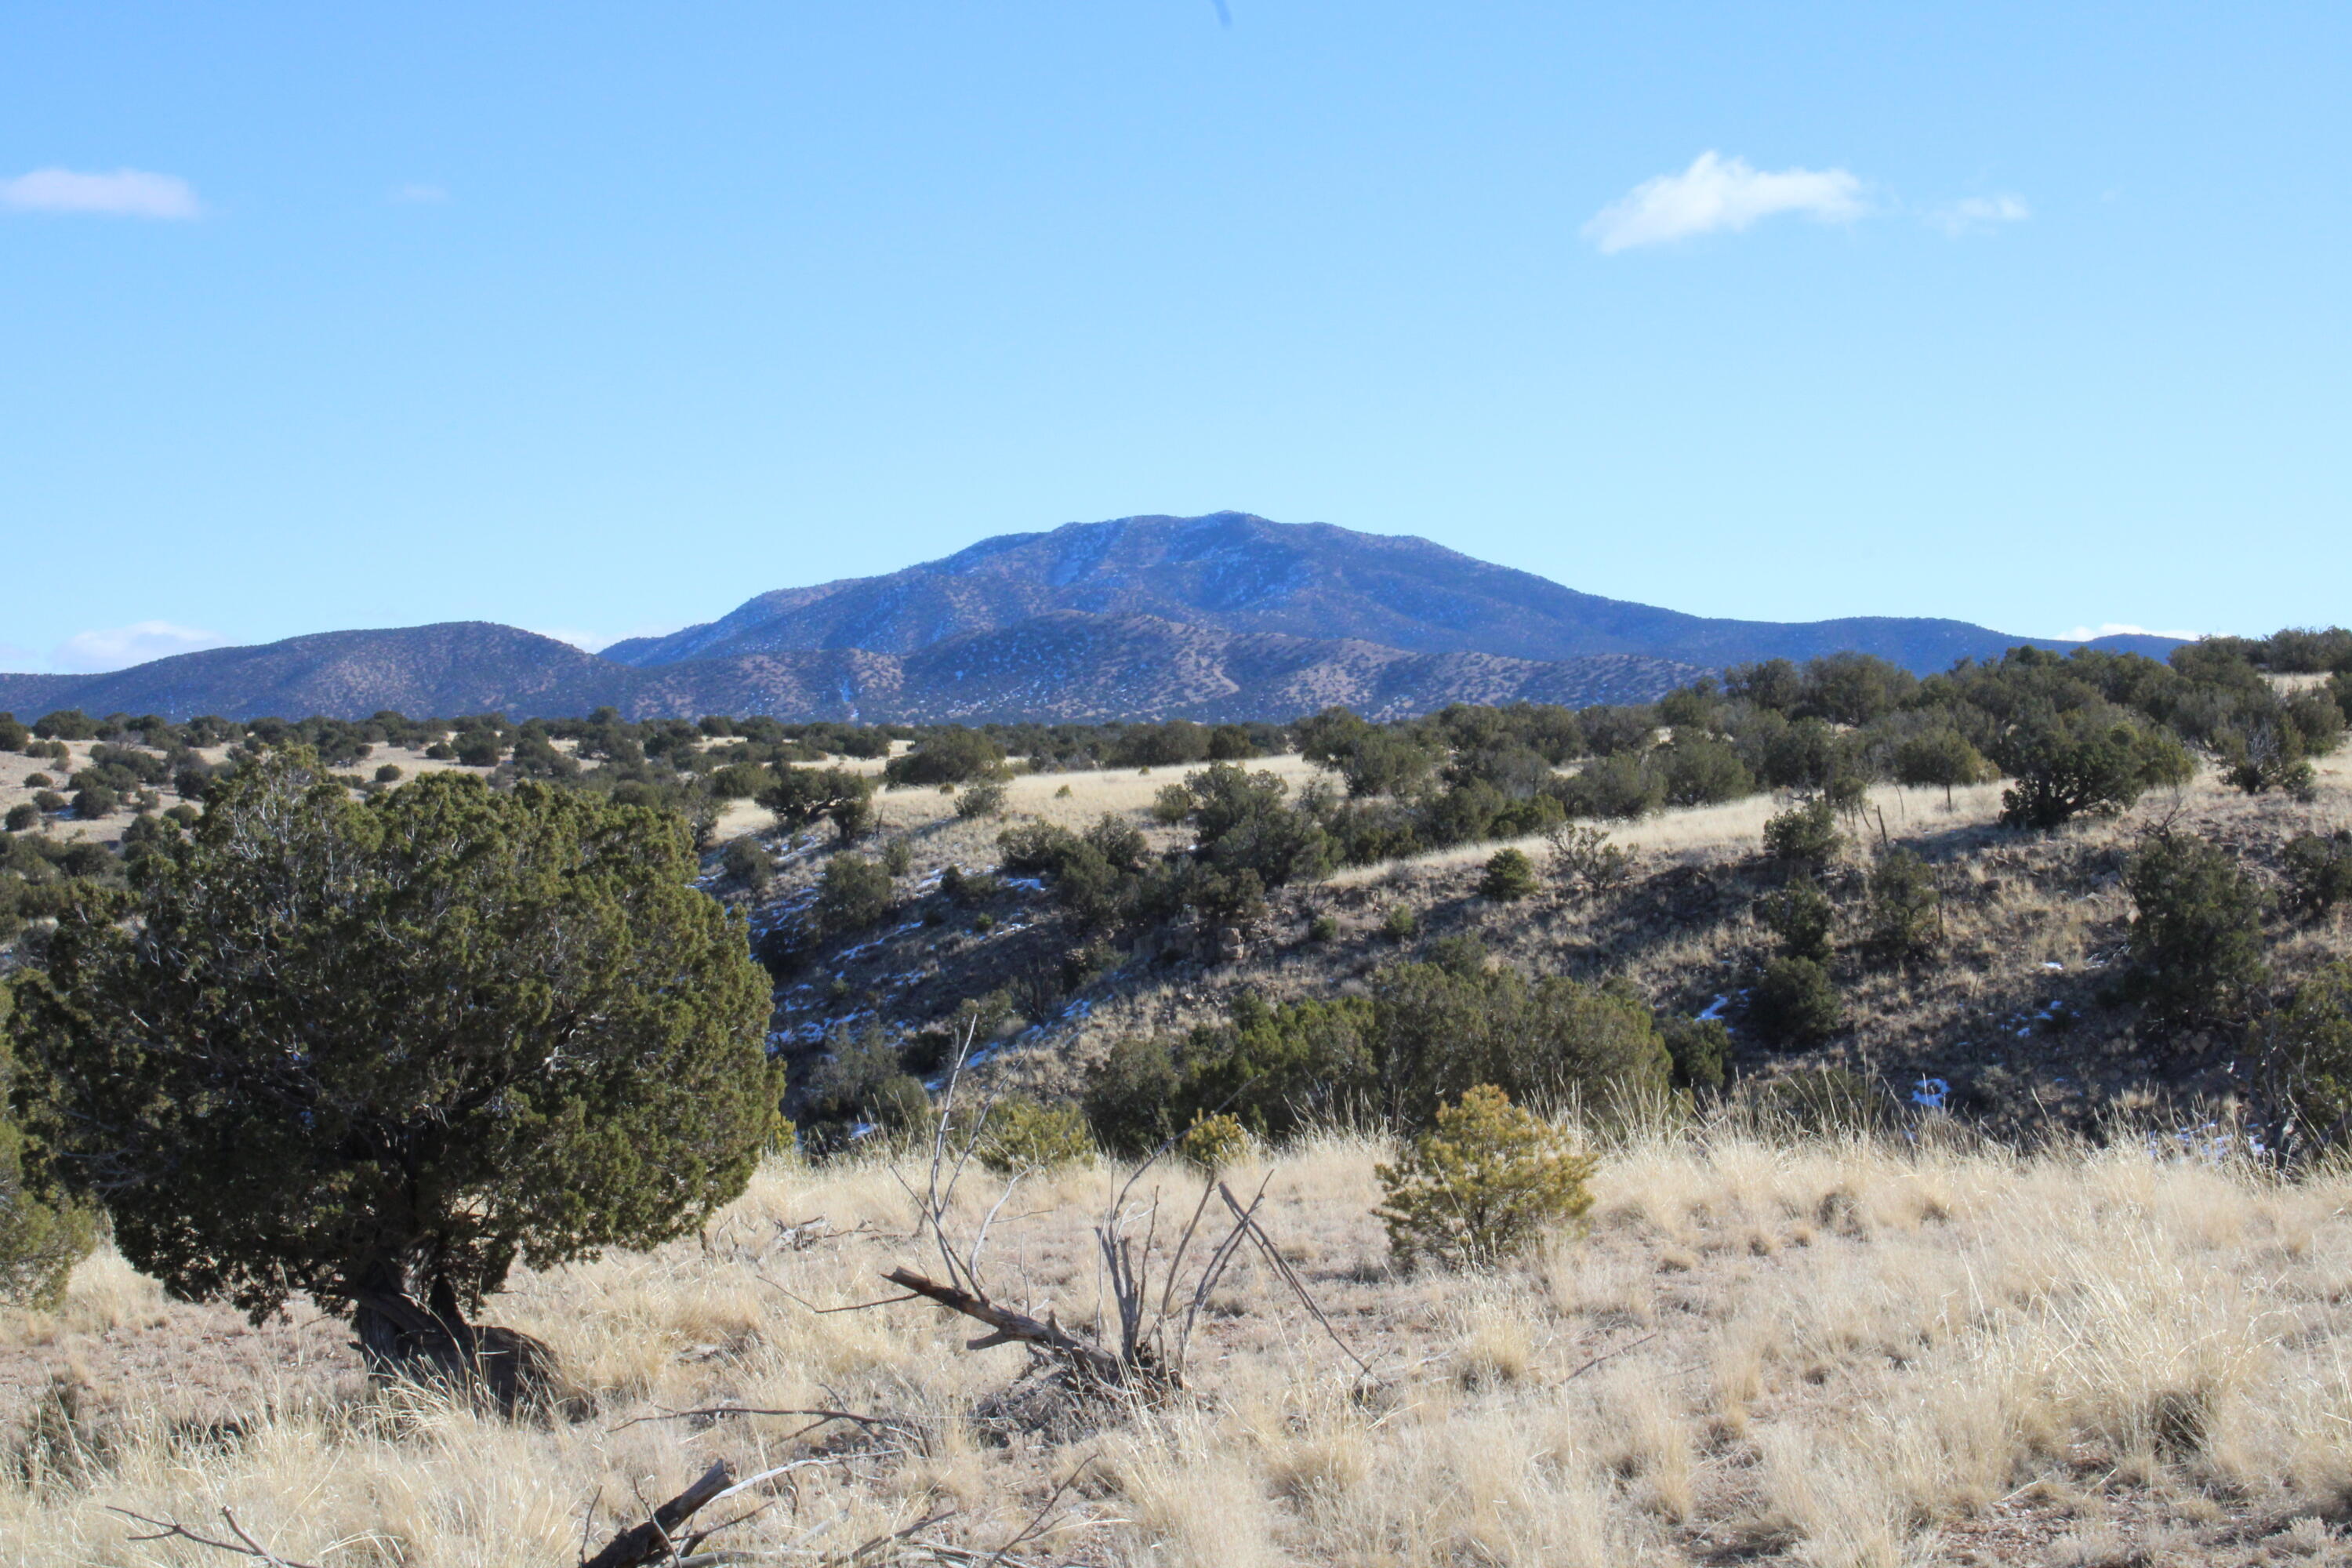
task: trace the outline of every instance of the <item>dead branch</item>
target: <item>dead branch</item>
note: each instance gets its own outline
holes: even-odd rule
[[[1090,1379],[1108,1387],[1124,1383],[1127,1369],[1118,1359],[1075,1337],[1059,1327],[998,1306],[982,1296],[955,1286],[940,1283],[900,1267],[883,1276],[890,1282],[991,1327],[992,1333],[969,1342],[968,1348],[981,1349],[1009,1342],[1025,1342],[1066,1359]]]
[[[735,1481],[730,1466],[722,1458],[683,1491],[656,1509],[646,1521],[620,1531],[593,1557],[585,1561],[581,1568],[630,1568],[674,1554],[670,1533],[708,1503],[730,1492]]]
[[[1255,1212],[1264,1192],[1244,1210],[1223,1183],[1217,1184],[1218,1194],[1236,1216],[1236,1230],[1249,1233],[1268,1262],[1340,1351],[1358,1367],[1361,1378],[1368,1383],[1375,1379],[1371,1367],[1342,1338],[1255,1218]]]
[[[160,1519],[110,1506],[109,1510],[152,1528],[152,1533],[130,1537],[134,1542],[177,1538],[208,1549],[255,1558],[276,1568],[313,1568],[308,1564],[283,1558],[260,1544],[236,1520],[232,1510],[224,1505],[220,1513],[238,1542],[221,1541],[196,1533],[174,1521]]]
[[[703,1417],[761,1416],[813,1418],[813,1426],[800,1429],[804,1432],[835,1421],[846,1421],[869,1429],[879,1429],[916,1437],[923,1435],[919,1427],[902,1422],[830,1408],[777,1408],[727,1405],[660,1413],[633,1418],[607,1430],[615,1433],[641,1424]]]

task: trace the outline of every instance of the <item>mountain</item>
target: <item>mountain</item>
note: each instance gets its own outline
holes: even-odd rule
[[[1287,718],[1339,702],[1377,718],[1400,716],[1458,702],[1553,701],[1572,704],[1649,700],[1700,673],[1696,667],[1622,654],[1539,662],[1472,653],[1414,654],[1358,641],[1231,633],[1151,617],[1058,612],[932,644],[908,656],[836,649],[739,655],[635,668],[522,630],[483,623],[324,634],[260,647],[195,652],[99,676],[0,676],[0,708],[28,715],[64,707],[185,718],[203,711],[235,718],[320,714],[357,719],[388,709],[416,716],[500,711],[513,717],[580,715],[609,704],[631,719],[762,712],[795,719],[853,719],[871,722]]]
[[[605,658],[645,668],[692,659],[842,648],[907,654],[963,634],[1003,629],[1048,612],[1148,616],[1231,632],[1358,641],[1417,653],[1480,653],[1536,661],[1628,654],[1708,667],[1775,657],[1801,659],[1851,647],[1925,673],[1946,668],[1960,657],[1994,658],[2024,641],[2059,648],[2072,644],[2024,638],[1948,619],[1863,617],[1791,624],[1706,618],[1578,592],[1530,574],[1479,561],[1420,538],[1369,535],[1325,524],[1282,524],[1241,512],[1193,518],[1143,516],[989,539],[949,557],[887,574],[761,594],[717,621],[607,647]],[[2121,637],[2099,644],[2161,656],[2177,639]]]
[[[1202,518],[1139,517],[986,540],[948,558],[885,575],[761,594],[718,621],[588,654],[551,638],[486,622],[318,634],[263,646],[193,652],[99,676],[0,675],[0,710],[33,714],[69,706],[95,713],[361,718],[388,708],[420,718],[499,710],[514,717],[580,715],[608,705],[633,718],[730,713],[898,722],[1189,718],[1282,720],[1337,703],[1387,718],[1465,701],[1639,701],[1730,662],[1859,649],[1925,673],[2022,644],[2071,647],[1948,620],[1867,617],[1794,624],[1711,619],[1584,594],[1415,538],[1376,536],[1227,511]],[[2178,639],[2111,637],[2093,645],[2163,656]]]

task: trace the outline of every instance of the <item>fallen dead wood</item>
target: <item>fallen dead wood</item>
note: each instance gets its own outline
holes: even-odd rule
[[[1012,1342],[1028,1343],[1065,1359],[1091,1381],[1105,1386],[1117,1386],[1126,1380],[1129,1369],[1117,1358],[1060,1329],[1058,1325],[1005,1309],[971,1291],[935,1281],[901,1266],[883,1276],[887,1280],[991,1327],[992,1333],[967,1342],[968,1348],[977,1350]]]
[[[717,1461],[684,1491],[659,1506],[646,1521],[617,1533],[594,1557],[584,1560],[581,1568],[632,1568],[661,1558],[683,1555],[673,1541],[676,1531],[700,1509],[734,1487],[732,1468],[723,1459]]]

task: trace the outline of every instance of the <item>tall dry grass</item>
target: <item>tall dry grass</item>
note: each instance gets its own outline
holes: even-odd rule
[[[0,1538],[16,1564],[195,1563],[185,1544],[130,1545],[121,1509],[200,1522],[227,1504],[261,1539],[302,1562],[461,1567],[570,1561],[584,1527],[598,1540],[723,1454],[742,1470],[805,1458],[734,1543],[807,1562],[952,1508],[925,1537],[984,1552],[1010,1542],[1059,1483],[1084,1468],[1019,1554],[1035,1562],[1152,1564],[1803,1563],[2319,1561],[2341,1550],[2330,1522],[2352,1489],[2352,1237],[2344,1175],[2285,1184],[2250,1168],[2154,1158],[2140,1145],[2021,1153],[1938,1142],[1838,1142],[1661,1128],[1607,1147],[1590,1227],[1482,1277],[1394,1273],[1370,1215],[1378,1146],[1339,1139],[1305,1146],[1231,1178],[1266,1185],[1268,1226],[1339,1331],[1379,1373],[1370,1389],[1261,1264],[1239,1267],[1218,1294],[1192,1356],[1192,1397],[1149,1409],[1066,1409],[1031,1396],[1020,1349],[964,1350],[967,1325],[919,1302],[824,1313],[883,1293],[882,1268],[924,1260],[906,1193],[887,1163],[771,1164],[702,1239],[520,1279],[491,1315],[549,1338],[582,1398],[566,1419],[509,1426],[432,1399],[370,1397],[348,1368],[289,1373],[219,1407],[194,1408],[171,1385],[123,1386],[108,1358],[144,1329],[145,1288],[108,1258],[85,1266],[52,1332],[16,1342],[78,1379],[28,1440],[22,1410],[0,1478]],[[1081,1324],[1103,1310],[1089,1234],[1114,1173],[1088,1167],[1023,1184],[982,1258],[1000,1298]],[[628,1422],[719,1404],[853,1409],[900,1424],[871,1432],[778,1418]],[[1157,1200],[1188,1213],[1197,1177],[1159,1176]]]

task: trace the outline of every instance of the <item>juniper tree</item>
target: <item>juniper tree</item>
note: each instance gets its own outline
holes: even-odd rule
[[[194,834],[141,859],[128,894],[84,896],[53,933],[47,976],[24,988],[20,1052],[44,1080],[31,1112],[54,1174],[106,1204],[123,1254],[181,1299],[232,1300],[258,1322],[300,1289],[331,1310],[352,1312],[373,1372],[463,1366],[478,1343],[464,1315],[519,1262],[542,1268],[615,1246],[649,1246],[686,1233],[742,1189],[774,1125],[777,1090],[763,1048],[769,984],[749,959],[741,922],[688,884],[698,869],[685,825],[675,818],[530,783],[496,793],[478,776],[439,772],[359,804],[305,752],[279,752],[247,766],[219,788]]]

